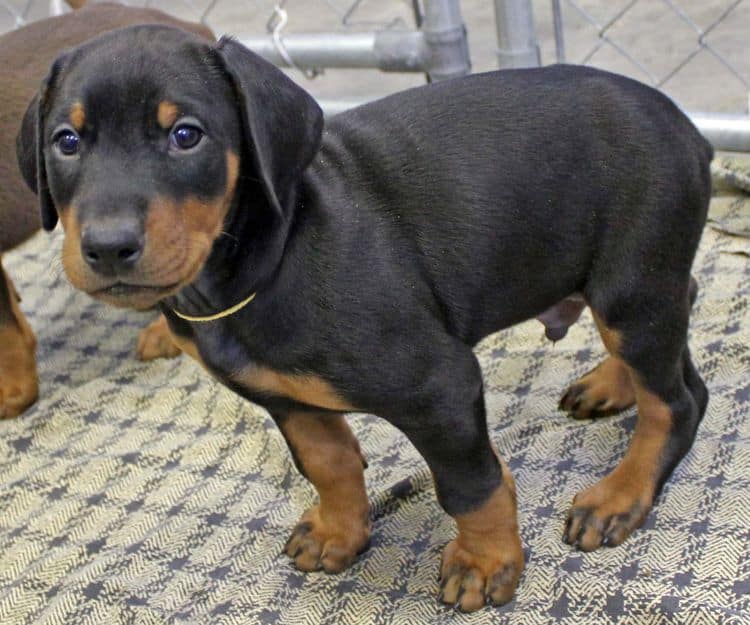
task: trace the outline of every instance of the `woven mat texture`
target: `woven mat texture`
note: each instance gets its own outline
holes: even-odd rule
[[[373,536],[370,549],[344,574],[298,573],[281,549],[301,511],[315,502],[314,489],[296,472],[281,435],[266,413],[221,387],[186,357],[143,364],[133,358],[135,337],[151,316],[105,307],[74,291],[65,281],[58,258],[60,236],[40,235],[5,259],[23,298],[22,306],[38,335],[41,400],[21,418],[0,423],[0,623],[4,625],[229,624],[281,623],[294,625],[595,623],[709,625],[750,623],[750,244],[750,201],[745,195],[716,196],[694,270],[701,288],[691,324],[691,351],[712,395],[694,446],[666,486],[646,524],[622,546],[583,555],[560,541],[565,517],[573,496],[611,470],[624,452],[635,422],[634,411],[595,422],[573,422],[555,409],[565,385],[591,368],[603,357],[603,348],[588,313],[558,345],[545,341],[541,325],[531,321],[488,338],[476,350],[484,371],[491,437],[510,464],[518,485],[521,529],[528,562],[515,600],[506,607],[463,616],[437,603],[437,574],[441,549],[454,533],[454,524],[437,505],[427,466],[399,432],[373,415],[353,415],[350,420],[370,463],[366,476],[372,506]]]

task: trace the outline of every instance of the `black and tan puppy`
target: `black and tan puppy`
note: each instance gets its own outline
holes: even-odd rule
[[[155,10],[101,3],[61,16],[38,21],[0,37],[0,162],[0,261],[3,254],[24,242],[40,228],[38,202],[24,183],[17,166],[15,138],[18,127],[29,102],[56,56],[63,50],[77,45],[101,33],[126,26],[145,23],[178,26],[210,40],[214,37],[207,27],[182,21]],[[35,401],[38,391],[35,356],[35,337],[17,302],[18,297],[10,278],[0,264],[0,418],[14,417]],[[138,350],[139,356],[144,359],[176,355],[178,351],[165,334],[163,323],[155,323],[140,335]],[[71,0],[67,3],[76,9],[84,2]]]
[[[707,403],[707,392],[691,361],[686,341],[690,301],[690,270],[709,204],[711,148],[666,96],[631,80],[592,69],[568,66],[484,74],[410,90],[335,117],[324,128],[321,112],[311,97],[274,68],[231,39],[212,46],[175,29],[138,26],[108,34],[59,58],[25,119],[18,147],[25,179],[39,191],[44,227],[53,229],[59,217],[65,229],[64,265],[74,286],[115,305],[143,308],[159,302],[179,345],[237,393],[266,407],[280,426],[298,466],[318,490],[321,502],[304,514],[285,548],[300,569],[342,570],[366,547],[370,530],[361,454],[342,414],[356,410],[380,415],[404,432],[430,465],[440,503],[458,524],[458,536],[444,549],[441,599],[467,610],[510,600],[523,567],[513,479],[488,438],[481,372],[471,346],[496,330],[539,315],[558,336],[586,304],[592,309],[609,357],[565,394],[564,408],[579,416],[637,405],[638,421],[629,450],[613,473],[575,497],[564,538],[585,550],[621,543],[642,522],[662,484],[690,446]]]

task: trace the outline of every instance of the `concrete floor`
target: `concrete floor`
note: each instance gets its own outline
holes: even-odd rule
[[[657,77],[663,77],[697,46],[698,35],[670,9],[665,0],[638,0],[630,11],[608,31],[608,35],[625,48]],[[747,113],[749,87],[730,72],[708,50],[704,50],[663,86],[664,90],[686,109],[696,111]],[[296,71],[291,75],[318,97],[331,99],[380,95],[423,83],[423,75],[387,74],[369,70],[327,70],[323,76],[310,81]],[[750,83],[750,0],[741,0],[734,10],[708,36],[707,41],[735,67],[744,80]],[[219,0],[206,21],[218,33],[228,33],[238,36],[263,34],[275,0]],[[461,0],[461,6],[468,33],[474,71],[490,70],[497,66],[495,51],[496,40],[493,2],[489,0]],[[352,4],[352,0],[286,0],[290,18],[286,32],[344,31],[339,16]],[[412,25],[411,0],[360,0],[360,6],[351,18],[355,23],[350,29],[369,29],[395,23],[403,29]],[[566,0],[562,0],[565,29],[566,61],[580,62],[597,41],[597,29],[582,19]],[[555,62],[551,0],[533,0],[537,31],[543,63]],[[703,29],[738,0],[672,0]],[[610,46],[605,45],[588,63],[650,82],[650,78]],[[210,0],[152,0],[148,4],[174,13],[186,19],[199,19]],[[633,0],[577,0],[578,4],[603,24]],[[28,0],[0,0],[0,31],[12,27],[13,21],[1,11],[3,3],[22,11]],[[29,18],[44,16],[49,6],[48,0],[32,0]],[[143,0],[132,0],[128,4],[144,4]]]

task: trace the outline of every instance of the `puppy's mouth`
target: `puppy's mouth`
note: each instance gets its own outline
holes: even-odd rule
[[[178,282],[166,285],[154,285],[136,284],[124,282],[116,282],[105,287],[90,291],[87,294],[107,303],[122,308],[132,308],[138,310],[145,310],[153,307],[161,300],[179,291],[182,284]]]
[[[179,282],[167,285],[146,285],[121,282],[117,282],[103,288],[90,292],[90,295],[97,297],[108,297],[127,298],[135,296],[156,296],[165,295],[170,293],[179,286]]]

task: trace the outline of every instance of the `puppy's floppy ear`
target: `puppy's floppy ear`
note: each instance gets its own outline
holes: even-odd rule
[[[38,93],[34,96],[29,105],[24,116],[21,127],[16,139],[16,149],[19,168],[26,183],[38,196],[39,200],[42,224],[45,230],[49,231],[53,230],[58,220],[58,215],[49,190],[43,151],[44,143],[43,136],[45,115],[48,107],[52,85],[62,63],[62,56],[55,61],[49,74],[44,80]]]
[[[278,69],[231,38],[222,38],[214,48],[233,83],[238,97],[244,129],[245,141],[272,207],[282,216],[285,199],[294,182],[309,164],[320,147],[323,123],[323,113],[313,98]]]

